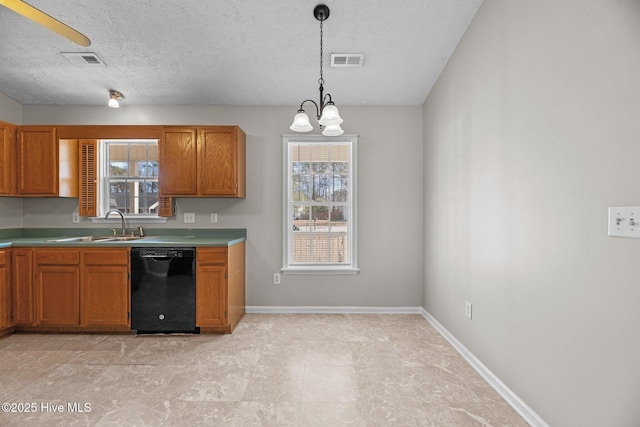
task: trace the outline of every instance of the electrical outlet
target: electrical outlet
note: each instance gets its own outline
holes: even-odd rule
[[[211,213],[211,223],[217,223],[218,219],[218,214],[216,213]]]
[[[72,223],[80,223],[80,217],[78,212],[73,212],[72,215]]]
[[[184,213],[184,223],[195,223],[195,213]]]
[[[281,275],[278,273],[274,273],[273,278],[273,284],[276,285],[280,285],[281,283]]]
[[[465,301],[465,315],[468,319],[472,319],[472,303],[468,301]]]

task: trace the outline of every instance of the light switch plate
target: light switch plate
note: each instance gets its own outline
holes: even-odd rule
[[[72,223],[80,223],[80,219],[79,214],[78,212],[73,212],[72,215]]]
[[[614,237],[640,238],[640,206],[623,206],[619,207],[608,207],[608,235]]]
[[[184,213],[184,223],[195,223],[195,213]]]

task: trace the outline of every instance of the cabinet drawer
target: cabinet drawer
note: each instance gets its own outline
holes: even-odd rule
[[[66,265],[79,265],[79,250],[41,250],[39,249],[35,251],[35,264]]]
[[[84,265],[128,265],[129,255],[129,251],[126,249],[100,249],[96,250],[84,250]]]
[[[227,258],[227,247],[221,247],[217,248],[197,248],[197,264],[205,264],[222,265],[226,264]]]
[[[0,266],[7,264],[8,261],[6,251],[2,250],[0,250]]]

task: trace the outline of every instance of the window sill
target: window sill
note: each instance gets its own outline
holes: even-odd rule
[[[299,266],[293,267],[291,266],[282,268],[281,271],[284,274],[298,274],[321,275],[343,275],[358,274],[360,270],[356,267],[348,266],[343,267],[341,266]]]
[[[142,223],[154,223],[158,224],[162,223],[166,223],[168,219],[167,217],[147,216],[139,215],[141,216],[129,216],[125,215],[125,221],[129,222]],[[101,224],[121,224],[121,218],[110,218],[106,219],[103,217],[89,217],[92,223]]]

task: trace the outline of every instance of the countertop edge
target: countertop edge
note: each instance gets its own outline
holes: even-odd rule
[[[208,246],[229,247],[240,243],[246,241],[246,237],[234,237],[236,238],[222,237],[218,238],[212,237],[204,237],[194,238],[175,236],[160,236],[162,237],[144,238],[139,240],[123,241],[87,242],[62,242],[50,241],[56,239],[49,237],[42,238],[24,237],[20,237],[4,239],[0,240],[0,249],[15,247],[47,247],[70,248],[95,247],[105,248],[112,247],[170,247],[174,246],[187,247],[204,247]],[[62,238],[67,236],[59,236]]]

